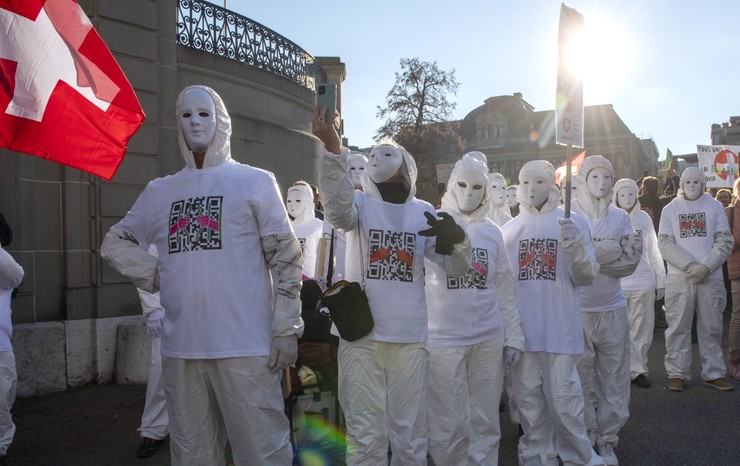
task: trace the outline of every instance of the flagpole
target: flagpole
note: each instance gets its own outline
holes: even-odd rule
[[[564,202],[565,218],[570,218],[571,204],[571,177],[572,155],[572,144],[568,144],[566,147],[566,163],[565,186],[565,198]]]

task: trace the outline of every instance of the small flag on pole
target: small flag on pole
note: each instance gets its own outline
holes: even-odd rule
[[[94,29],[84,12],[74,0],[0,0],[0,147],[34,155],[73,167],[110,180],[122,161],[129,140],[141,125],[145,117],[134,91],[104,42]]]
[[[665,164],[664,168],[667,169],[671,168],[672,158],[673,160],[673,155],[670,149],[667,149],[666,152]]]

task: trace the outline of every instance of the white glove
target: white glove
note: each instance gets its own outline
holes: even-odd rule
[[[567,253],[572,249],[574,245],[580,242],[582,243],[583,235],[581,230],[571,218],[558,218],[558,222],[560,225],[560,229],[559,242]]]
[[[611,238],[606,238],[598,241],[593,241],[595,252],[595,258],[599,264],[608,264],[618,259],[622,254],[622,247],[619,241]]]
[[[655,299],[657,302],[665,297],[665,289],[663,288],[658,288],[657,290],[656,288]]]
[[[694,262],[694,263],[689,264],[686,271],[689,277],[693,282],[698,283],[705,279],[710,272],[710,269],[706,266],[702,264]]]
[[[153,337],[160,337],[162,333],[162,325],[164,314],[164,309],[158,309],[147,315],[147,332]]]
[[[297,357],[297,352],[298,348],[296,335],[290,335],[286,336],[275,336],[272,341],[271,350],[268,361],[268,366],[272,372],[277,372],[295,364]]]
[[[522,352],[517,349],[512,347],[506,346],[505,349],[505,370],[508,371],[512,368],[516,366],[520,361]]]

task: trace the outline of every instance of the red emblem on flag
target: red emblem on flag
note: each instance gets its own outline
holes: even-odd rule
[[[144,115],[135,93],[116,61],[75,0],[0,0],[0,111],[0,146],[16,151],[27,153],[70,166],[110,180],[122,161],[129,140],[142,124]]]

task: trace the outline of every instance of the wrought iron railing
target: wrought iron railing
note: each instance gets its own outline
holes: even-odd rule
[[[248,18],[202,0],[178,0],[177,15],[177,39],[180,44],[249,64],[292,80],[314,91],[317,85],[326,82],[326,75],[316,59],[293,42],[259,23]]]

